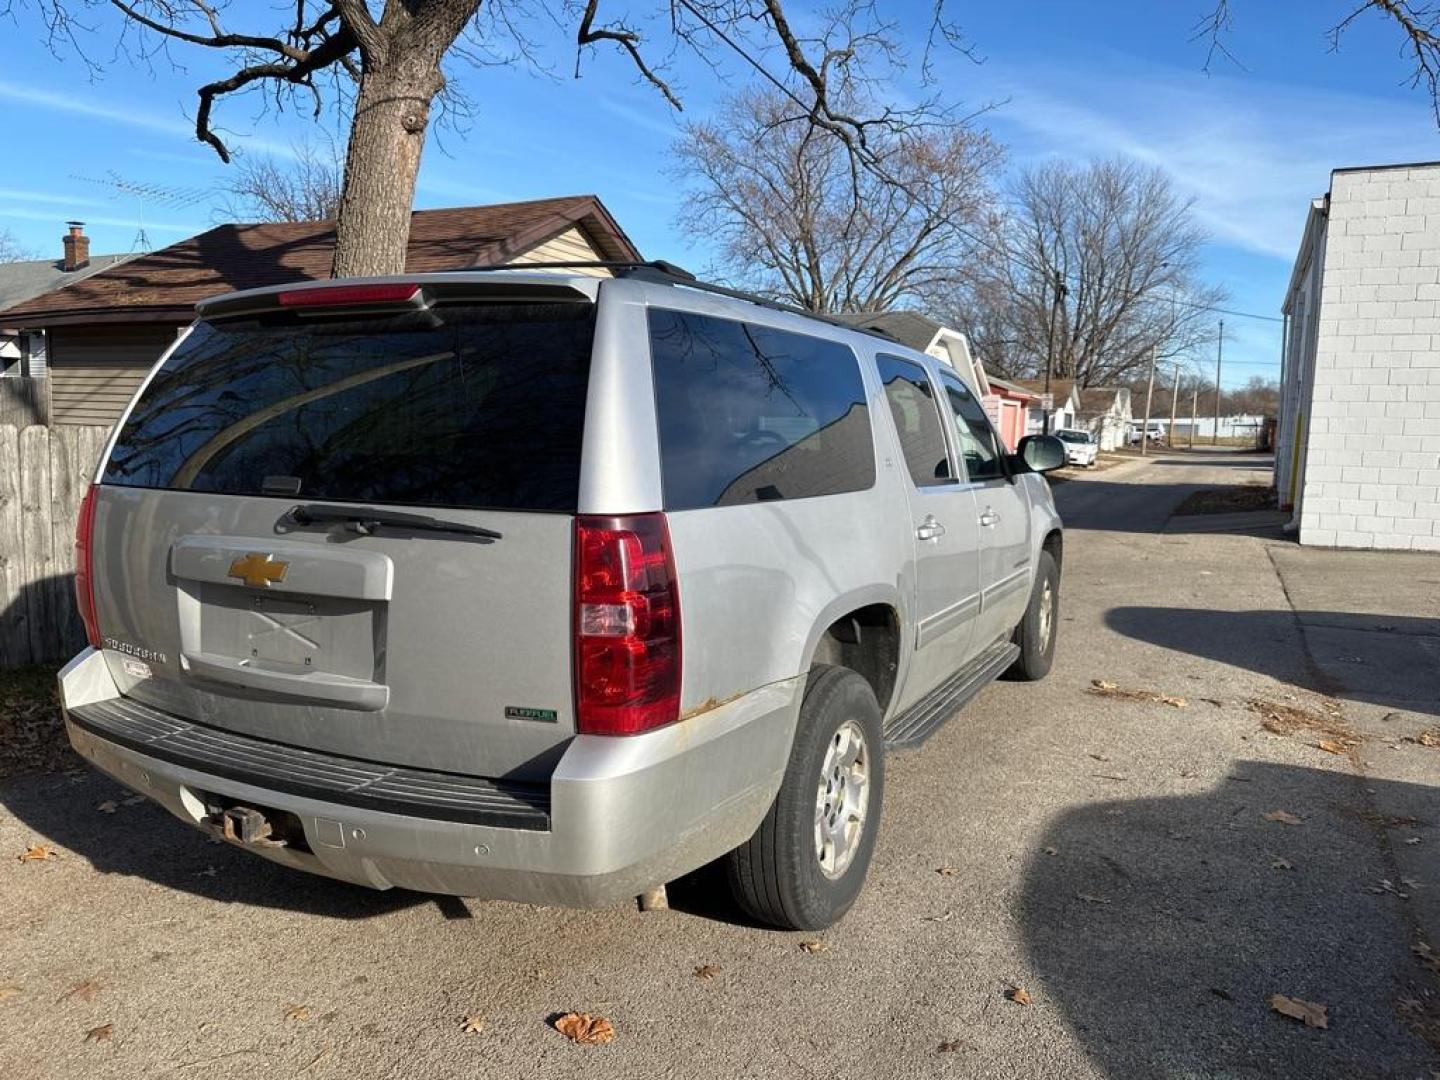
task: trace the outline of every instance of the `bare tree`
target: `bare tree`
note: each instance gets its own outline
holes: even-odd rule
[[[75,17],[76,9],[112,8],[123,16],[122,34],[139,33],[142,53],[150,57],[178,43],[223,54],[231,73],[198,88],[195,134],[228,163],[232,154],[213,117],[218,102],[245,91],[262,91],[279,106],[307,99],[319,113],[329,93],[351,117],[332,273],[338,276],[402,271],[416,177],[435,101],[455,103],[443,65],[456,59],[495,64],[529,62],[541,66],[535,30],[572,27],[577,77],[581,57],[592,48],[613,48],[631,61],[638,75],[678,109],[681,99],[651,55],[651,36],[691,49],[713,64],[722,52],[755,69],[798,103],[806,125],[825,131],[844,146],[858,169],[870,166],[874,137],[924,121],[934,110],[934,99],[903,107],[887,105],[877,94],[855,95],[866,62],[901,65],[905,28],[881,14],[875,0],[844,0],[841,9],[818,17],[819,30],[809,34],[792,24],[784,0],[614,0],[608,7],[622,10],[602,17],[599,0],[388,0],[381,5],[359,0],[293,0],[286,8],[215,0],[0,0],[0,13],[13,3],[30,3],[42,12],[53,44],[76,50],[89,26]],[[931,43],[955,44],[957,29],[942,18],[942,3],[920,15],[919,36],[926,41],[925,72]],[[778,73],[765,68],[761,58],[776,53]],[[232,29],[233,21],[259,28]]]
[[[271,222],[308,222],[334,220],[338,214],[342,185],[342,163],[337,149],[332,143],[328,153],[306,143],[299,151],[293,163],[280,162],[273,158],[241,159],[226,185],[225,214],[232,219]]]
[[[0,229],[0,263],[9,263],[34,260],[39,257],[31,250],[22,247],[9,230]]]
[[[1041,374],[1053,354],[1053,376],[1077,379],[1083,387],[1124,381],[1131,373],[1147,368],[1153,353],[1161,362],[1183,357],[1210,338],[1212,324],[1202,309],[1223,300],[1223,291],[1200,283],[1198,257],[1205,236],[1193,220],[1190,203],[1178,197],[1164,171],[1119,159],[1082,166],[1052,162],[1020,174],[1005,222],[972,281],[950,298],[949,311],[995,370],[1019,376]]]
[[[1355,25],[1370,16],[1388,23],[1397,36],[1402,54],[1411,65],[1411,87],[1424,87],[1430,98],[1436,122],[1440,125],[1440,7],[1429,0],[1351,0],[1347,14],[1329,26],[1326,34],[1332,52],[1338,52],[1345,36]],[[1243,66],[1242,61],[1229,47],[1228,40],[1236,22],[1231,0],[1214,0],[1213,5],[1195,25],[1193,39],[1204,42],[1207,48],[1206,71],[1210,68],[1217,56],[1226,58],[1238,66]]]
[[[869,140],[870,167],[857,170],[845,144],[829,131],[813,126],[791,97],[770,88],[744,92],[729,98],[714,119],[688,125],[674,149],[678,176],[688,185],[678,224],[683,231],[717,241],[720,274],[737,284],[821,312],[886,310],[956,278],[974,252],[966,232],[994,211],[990,180],[1003,154],[986,134],[961,123],[878,132]]]

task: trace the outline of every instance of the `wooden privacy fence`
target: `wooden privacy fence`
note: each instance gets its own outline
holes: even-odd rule
[[[34,424],[47,424],[49,420],[49,403],[48,380],[40,378],[6,376],[0,378],[0,425],[13,425],[20,428]]]
[[[0,668],[65,659],[85,643],[73,596],[74,536],[79,507],[108,434],[108,428],[83,426],[56,427],[0,425]]]

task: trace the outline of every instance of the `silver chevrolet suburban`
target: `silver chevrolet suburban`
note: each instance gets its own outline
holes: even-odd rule
[[[888,339],[645,264],[602,279],[576,271],[473,271],[266,288],[212,299],[150,374],[111,437],[79,516],[76,590],[89,644],[59,675],[69,739],[89,762],[191,824],[285,865],[368,886],[588,906],[636,895],[719,858],[743,910],[773,926],[819,929],[841,917],[858,895],[877,839],[887,750],[918,744],[995,676],[1043,677],[1054,651],[1063,534],[1043,472],[1064,462],[1059,441],[1035,436],[1007,455],[973,390],[947,365]]]

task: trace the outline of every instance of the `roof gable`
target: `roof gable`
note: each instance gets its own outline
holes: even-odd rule
[[[0,263],[0,310],[10,307],[79,282],[131,257],[124,254],[91,256],[87,265],[78,270],[66,271],[59,260],[30,260],[6,263]]]
[[[233,291],[328,277],[335,239],[333,222],[223,225],[93,275],[58,292],[52,292],[0,312],[0,321],[12,326],[155,319],[190,320],[196,302]],[[412,212],[405,272],[413,273],[500,265],[571,227],[579,227],[606,259],[637,261],[641,255],[595,196],[575,196],[526,202]]]

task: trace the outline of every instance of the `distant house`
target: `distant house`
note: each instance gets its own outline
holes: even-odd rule
[[[62,258],[0,263],[0,312],[77,283],[130,257],[122,254],[90,255],[90,239],[84,234],[83,222],[71,222],[62,240]],[[0,322],[0,377],[44,376],[44,352],[30,348],[22,338],[19,330]]]
[[[1030,414],[1040,404],[1040,395],[1018,384],[992,376],[987,377],[995,405],[991,405],[990,399],[986,400],[987,408],[1007,449],[1014,453],[1020,440],[1027,435]]]
[[[1440,161],[1426,164],[1335,169],[1328,194],[1312,202],[1284,302],[1285,332],[1275,463],[1276,486],[1282,506],[1292,507],[1301,545],[1440,551]]]
[[[334,243],[334,223],[226,224],[168,247],[99,269],[83,280],[0,309],[0,326],[18,332],[33,362],[38,347],[47,360],[51,424],[113,425],[150,367],[192,317],[196,302],[235,290],[328,277]],[[558,261],[637,261],[641,255],[597,197],[588,195],[495,205],[413,212],[406,270],[414,272]]]
[[[1053,403],[1049,411],[1049,428],[1051,432],[1064,428],[1077,428],[1081,408],[1078,388],[1073,379],[1051,378],[1049,390]],[[1036,396],[1034,403],[1030,408],[1027,423],[1027,433],[1034,434],[1042,432],[1044,421],[1041,397],[1046,391],[1045,380],[1041,379],[1015,380],[1018,385]]]
[[[1125,445],[1132,420],[1131,391],[1123,387],[1087,388],[1076,391],[1077,403],[1076,425],[1095,436],[1101,450],[1110,451]]]

